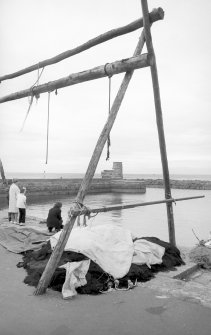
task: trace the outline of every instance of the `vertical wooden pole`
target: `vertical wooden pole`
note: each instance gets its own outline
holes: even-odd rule
[[[0,160],[0,170],[1,176],[3,183],[3,184],[8,185],[7,180],[5,176],[3,165],[1,159]]]
[[[161,102],[159,85],[157,69],[156,60],[152,40],[150,26],[148,7],[147,0],[141,0],[142,9],[143,15],[144,26],[145,38],[148,52],[151,57],[152,61],[150,65],[154,96],[154,97],[158,134],[161,157],[162,166],[165,191],[165,199],[171,199],[171,193],[169,173],[167,156],[165,139],[164,132]],[[167,209],[168,225],[169,233],[169,242],[176,246],[175,233],[174,223],[173,210],[172,203],[166,203]]]
[[[83,180],[77,195],[74,210],[78,210],[77,202],[82,204],[87,192],[95,172],[101,155],[109,134],[111,130],[115,120],[121,104],[134,71],[128,71],[125,75],[111,109],[110,113],[103,129],[98,140]],[[46,290],[57,267],[65,246],[75,222],[77,216],[69,216],[69,217],[60,236],[59,240],[48,262],[40,280],[34,294],[39,295],[45,293]],[[140,55],[144,45],[145,39],[143,32],[142,33],[135,51],[134,56]]]

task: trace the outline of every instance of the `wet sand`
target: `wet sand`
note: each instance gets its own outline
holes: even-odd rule
[[[24,269],[15,267],[21,259],[21,255],[13,254],[0,246],[0,269],[1,273],[0,280],[0,335],[68,335],[72,334],[77,335],[106,335],[110,334],[133,335],[157,335],[162,334],[181,335],[185,334],[202,335],[206,335],[210,334],[210,323],[211,309],[187,299],[179,299],[162,292],[154,285],[154,289],[141,285],[130,291],[116,291],[106,294],[96,296],[84,295],[77,295],[73,300],[63,300],[60,293],[48,290],[46,294],[41,296],[33,296],[34,288],[24,284],[23,280],[26,274]]]

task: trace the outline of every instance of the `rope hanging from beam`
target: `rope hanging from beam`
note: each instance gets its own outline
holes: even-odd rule
[[[109,82],[109,86],[108,103],[108,114],[110,114],[111,106],[111,80],[112,74],[109,74],[106,68],[106,66],[110,63],[106,63],[104,67],[104,70],[107,76],[108,76]],[[107,141],[107,152],[106,161],[109,160],[110,156],[110,145],[111,147],[110,133],[109,133]]]
[[[45,162],[46,166],[48,162],[48,151],[49,135],[49,125],[50,109],[50,93],[52,92],[48,92],[48,107],[47,122],[47,136],[46,151],[46,164]]]

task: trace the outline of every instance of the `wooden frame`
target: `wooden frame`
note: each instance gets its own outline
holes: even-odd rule
[[[115,121],[116,117],[130,81],[132,77],[134,69],[150,66],[151,72],[154,96],[159,141],[165,191],[165,200],[157,202],[152,202],[144,205],[159,203],[166,203],[170,241],[174,246],[176,243],[175,236],[172,203],[174,200],[171,196],[170,182],[169,175],[166,148],[163,125],[162,112],[156,61],[152,41],[150,27],[152,23],[163,18],[165,14],[161,8],[154,10],[149,14],[148,9],[147,0],[141,0],[143,15],[143,19],[137,20],[126,26],[112,30],[91,40],[80,46],[56,56],[48,60],[43,61],[24,69],[11,74],[0,77],[0,81],[13,78],[58,62],[66,58],[88,49],[95,45],[106,41],[112,38],[128,33],[142,27],[144,27],[133,57],[125,60],[116,61],[106,66],[106,72],[103,65],[89,70],[70,75],[52,82],[37,86],[24,91],[16,92],[4,97],[0,98],[0,103],[29,96],[36,96],[45,92],[50,92],[59,88],[76,84],[85,81],[104,77],[109,74],[110,75],[126,72],[106,122],[99,137],[83,180],[79,189],[73,209],[68,214],[68,219],[61,234],[58,242],[51,256],[35,291],[35,295],[43,294],[46,290],[57,267],[65,246],[78,215],[82,214],[79,204],[82,204],[95,172],[105,144]],[[131,204],[118,207],[113,206],[107,210],[117,209],[130,208]],[[148,54],[141,54],[146,39]],[[144,204],[133,204],[132,207],[143,206]],[[182,198],[177,200],[186,200],[188,199]],[[192,199],[199,197],[191,197]]]

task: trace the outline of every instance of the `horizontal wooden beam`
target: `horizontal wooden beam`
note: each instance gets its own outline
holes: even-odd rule
[[[107,63],[105,69],[105,65],[103,65],[84,71],[76,73],[71,74],[66,77],[40,85],[36,86],[32,88],[16,92],[0,98],[0,103],[3,103],[9,101],[20,99],[25,97],[34,96],[38,96],[43,93],[48,92],[54,91],[54,90],[73,85],[83,82],[97,79],[105,77],[108,75],[112,75],[134,70],[134,69],[143,68],[151,65],[150,64],[151,57],[147,54],[143,54],[138,56],[125,59],[111,63]]]
[[[134,31],[142,27],[143,27],[143,17],[127,25],[111,30],[92,39],[81,45],[70,50],[68,50],[51,58],[47,59],[28,67],[13,73],[5,75],[0,77],[0,82],[6,80],[14,78],[25,74],[42,68],[59,62],[65,59],[82,52],[92,47],[107,41],[114,38]],[[156,21],[164,19],[164,12],[162,8],[153,9],[153,10],[150,14],[150,22],[152,23]]]
[[[165,200],[152,201],[148,202],[136,203],[121,205],[103,206],[105,207],[95,208],[91,209],[84,206],[86,208],[80,210],[72,210],[71,213],[73,216],[84,215],[90,213],[98,213],[111,211],[116,210],[128,209],[138,207],[152,205],[166,203],[174,203],[178,201],[190,200],[193,199],[203,198],[206,196],[202,195],[204,196],[197,196],[181,198],[163,199]]]

